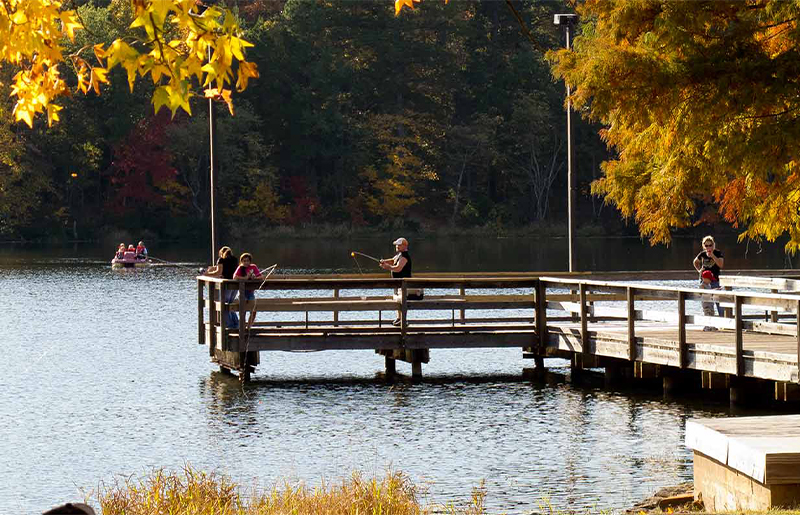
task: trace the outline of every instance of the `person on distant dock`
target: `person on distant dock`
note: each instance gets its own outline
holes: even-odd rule
[[[720,289],[719,275],[721,270],[724,266],[724,260],[723,253],[715,247],[715,239],[711,236],[705,236],[702,240],[702,246],[703,250],[694,258],[693,265],[700,275],[700,288],[705,289]],[[703,302],[704,315],[709,316],[715,315],[712,308],[707,313]],[[723,316],[723,311],[719,303],[715,303],[719,316]],[[703,274],[707,271],[711,273],[709,274]]]
[[[219,251],[217,261],[215,265],[207,269],[206,275],[213,277],[220,277],[224,279],[232,280],[239,263],[231,248],[227,246],[223,246]],[[229,329],[233,329],[238,328],[239,323],[238,314],[234,311],[229,311],[226,322]],[[224,299],[226,303],[232,303],[235,299],[238,293],[237,289],[225,290]]]
[[[410,254],[408,250],[409,244],[406,238],[400,237],[393,242],[397,253],[394,257],[387,259],[381,259],[379,262],[381,268],[391,271],[392,278],[410,278],[412,275],[412,262]],[[408,298],[412,300],[418,300],[422,298],[422,290],[408,290]],[[391,323],[398,327],[401,323],[401,319],[402,313],[398,310],[398,317]],[[396,295],[399,295],[399,291],[396,291]]]
[[[252,263],[252,255],[246,252],[241,255],[239,261],[239,265],[234,273],[234,279],[239,281],[246,280],[260,280],[264,278],[263,273],[259,270],[258,266]],[[254,289],[245,289],[245,300],[250,301],[255,299]],[[248,329],[255,320],[256,312],[252,310],[247,325]]]

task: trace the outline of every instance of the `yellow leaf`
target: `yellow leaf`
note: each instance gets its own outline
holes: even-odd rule
[[[52,123],[60,120],[58,112],[63,108],[59,106],[54,104],[50,104],[47,106],[48,126],[52,126]]]
[[[256,64],[245,61],[241,61],[239,64],[237,81],[236,86],[238,91],[244,91],[247,87],[249,78],[258,78],[259,75]]]
[[[74,11],[68,10],[69,11],[64,11],[59,14],[60,19],[62,24],[62,31],[66,34],[70,41],[74,41],[74,34],[75,30],[83,28]]]
[[[22,25],[27,23],[28,19],[26,15],[23,11],[19,10],[18,9],[11,17],[11,22],[17,25]]]
[[[108,83],[107,75],[108,71],[107,69],[96,67],[91,68],[90,81],[89,85],[93,88],[96,94],[100,95],[100,83]]]
[[[409,7],[410,9],[414,9],[414,0],[395,0],[395,15],[399,15],[403,7]],[[420,0],[416,0],[417,2]]]
[[[155,112],[158,113],[161,107],[169,105],[169,93],[165,86],[159,86],[155,91],[153,95],[152,104],[153,102]]]
[[[100,61],[106,57],[106,52],[103,48],[103,43],[99,43],[93,46],[94,53],[99,62]]]
[[[15,117],[15,121],[24,121],[31,129],[33,124],[33,113],[28,106],[23,105],[20,100],[16,105],[14,109],[13,113]]]

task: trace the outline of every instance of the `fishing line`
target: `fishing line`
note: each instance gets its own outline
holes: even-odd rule
[[[351,253],[351,255],[353,258],[359,270],[360,274],[364,275],[363,274],[363,271],[359,264],[355,255],[355,253]]]
[[[249,343],[252,324],[246,324],[245,320],[240,320],[240,328],[244,323],[246,327],[245,336],[245,369],[249,366],[247,359],[247,354],[249,351]],[[272,274],[276,270],[278,265],[276,263],[264,269],[263,271],[269,270],[269,272],[257,289],[261,289]],[[255,298],[253,302],[253,307],[250,313],[250,319],[253,320],[257,306]],[[243,381],[242,383],[242,390],[245,395],[247,395],[243,387]],[[240,303],[244,300],[240,298]]]
[[[191,267],[173,262],[165,260],[155,257],[150,256],[146,259],[153,260],[173,266],[190,270],[195,271],[195,269]]]

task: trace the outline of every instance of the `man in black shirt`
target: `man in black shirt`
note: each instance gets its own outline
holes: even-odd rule
[[[393,258],[380,260],[380,264],[381,268],[391,271],[392,278],[407,278],[412,276],[412,266],[411,257],[408,251],[408,239],[400,237],[393,242],[395,246],[397,253]],[[392,323],[397,326],[401,325],[401,317],[402,313],[398,309],[398,316]]]

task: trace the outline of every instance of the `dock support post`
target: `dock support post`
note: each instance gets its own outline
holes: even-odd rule
[[[605,363],[604,372],[604,378],[606,387],[611,386],[619,383],[622,377],[622,365],[615,363]]]
[[[418,379],[422,377],[422,362],[420,361],[414,360],[412,363],[412,378]]]
[[[385,373],[387,377],[391,377],[396,375],[396,360],[388,355],[385,355]]]
[[[197,278],[198,294],[198,344],[202,345],[206,343],[205,338],[204,309],[204,299],[205,281]]]

